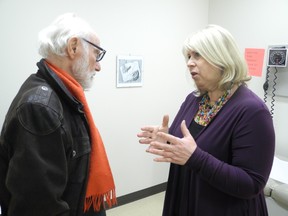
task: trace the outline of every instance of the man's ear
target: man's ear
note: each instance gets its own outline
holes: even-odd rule
[[[69,57],[73,59],[74,58],[75,58],[77,51],[77,50],[79,47],[80,40],[78,38],[74,37],[73,37],[69,39],[68,38],[67,47],[67,53]]]

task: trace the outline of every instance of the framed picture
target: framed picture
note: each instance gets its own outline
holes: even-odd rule
[[[140,56],[122,55],[118,55],[117,58],[117,70],[116,87],[135,87],[142,86],[143,82],[143,58]]]

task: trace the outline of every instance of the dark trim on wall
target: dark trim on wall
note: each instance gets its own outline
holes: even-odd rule
[[[155,194],[162,192],[166,190],[167,182],[166,182],[159,184],[145,189],[128,194],[123,196],[117,197],[117,205],[113,207],[113,208],[136,201],[140,199],[142,199]]]

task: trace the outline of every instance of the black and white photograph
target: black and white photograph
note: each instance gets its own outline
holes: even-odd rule
[[[123,55],[118,55],[117,58],[117,81],[116,86],[119,87],[137,87],[142,86],[143,66],[143,59],[141,56]]]

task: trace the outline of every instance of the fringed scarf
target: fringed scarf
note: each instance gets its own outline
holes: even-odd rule
[[[117,203],[114,182],[111,170],[109,164],[104,145],[103,144],[102,139],[98,130],[94,123],[92,115],[89,109],[83,89],[79,83],[71,76],[66,72],[58,68],[50,63],[46,61],[47,65],[55,72],[69,90],[84,106],[84,112],[86,116],[90,129],[91,147],[91,151],[89,173],[84,206],[84,212],[88,211],[92,205],[95,211],[99,211],[102,205],[105,209],[105,200],[109,207]]]

